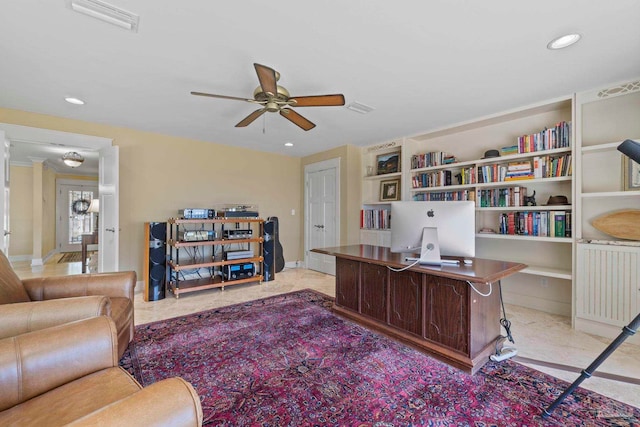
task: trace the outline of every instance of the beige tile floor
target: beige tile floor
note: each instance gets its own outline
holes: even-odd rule
[[[543,362],[527,365],[571,383],[580,376],[579,372],[573,372],[568,368],[585,369],[607,346],[611,340],[572,330],[569,318],[549,314],[519,306],[506,305],[507,316],[512,323],[512,332],[519,356]],[[144,302],[141,293],[136,293],[135,304],[136,325],[209,309],[307,288],[311,288],[335,297],[334,277],[306,269],[286,269],[276,275],[274,281],[228,286],[224,290],[216,289],[184,294],[178,300],[171,295],[164,299],[154,302]],[[601,365],[595,374],[606,373],[621,376],[628,381],[606,379],[595,376],[584,381],[581,386],[640,408],[640,347],[625,342]],[[57,264],[57,255],[43,267],[31,268],[28,262],[15,262],[14,267],[21,278],[73,274],[80,274],[80,263],[69,263]],[[550,368],[549,364],[560,364],[562,369]]]

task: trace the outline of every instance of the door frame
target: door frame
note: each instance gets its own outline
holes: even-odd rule
[[[335,169],[335,184],[334,193],[336,198],[335,203],[335,243],[340,246],[340,204],[340,190],[341,184],[340,167],[340,157],[305,165],[304,170],[304,204],[305,208],[304,223],[304,260],[305,268],[308,264],[311,226],[309,215],[309,174],[328,169]]]
[[[0,130],[5,131],[5,137],[9,142],[14,141],[48,145],[75,147],[86,148],[92,150],[99,151],[100,158],[104,157],[100,149],[107,147],[113,147],[113,139],[83,134],[46,129],[0,122]],[[113,165],[111,173],[117,176],[119,172],[119,162]],[[32,252],[32,265],[42,265],[44,261],[43,259],[34,260]],[[115,252],[115,259],[119,259],[119,248],[117,245],[113,248]],[[119,189],[115,187],[114,197],[119,198]],[[55,251],[46,255],[45,259],[50,257]],[[115,213],[116,217],[120,216],[118,209]],[[4,162],[4,154],[0,160]],[[100,159],[100,165],[104,164]],[[0,216],[4,213],[0,211]],[[103,209],[101,206],[101,213]]]

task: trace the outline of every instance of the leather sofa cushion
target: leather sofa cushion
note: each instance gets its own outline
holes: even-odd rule
[[[130,299],[121,297],[111,297],[111,317],[115,324],[118,332],[118,353],[121,358],[130,342],[133,338],[133,315],[134,311],[133,307],[133,303]]]
[[[46,426],[51,427],[65,425],[90,413],[137,392],[141,387],[137,381],[121,368],[115,367],[102,370],[61,386],[0,413],[0,425]]]
[[[8,259],[4,253],[0,250],[0,304],[16,303],[21,302],[29,302],[30,299],[21,281],[15,273]]]

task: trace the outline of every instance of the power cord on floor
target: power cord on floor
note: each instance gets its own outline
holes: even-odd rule
[[[494,354],[490,356],[490,360],[499,362],[513,357],[517,355],[517,350],[515,347],[503,345],[500,349],[500,345],[506,340],[508,340],[512,343],[515,343],[511,331],[511,323],[507,318],[502,292],[501,284],[498,280],[499,297],[503,316],[499,321],[500,325],[505,329],[506,336],[500,335],[496,340]]]
[[[507,318],[506,311],[504,306],[504,302],[502,293],[501,282],[498,282],[499,293],[502,310],[503,316],[500,320],[500,324],[505,330],[507,335],[506,337],[511,343],[515,343],[511,333],[511,322]]]

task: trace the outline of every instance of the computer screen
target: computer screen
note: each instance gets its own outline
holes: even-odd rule
[[[399,253],[413,253],[420,252],[422,243],[423,231],[425,227],[436,228],[441,255],[466,258],[475,256],[475,202],[471,201],[401,201],[399,202],[391,202],[391,251]]]

